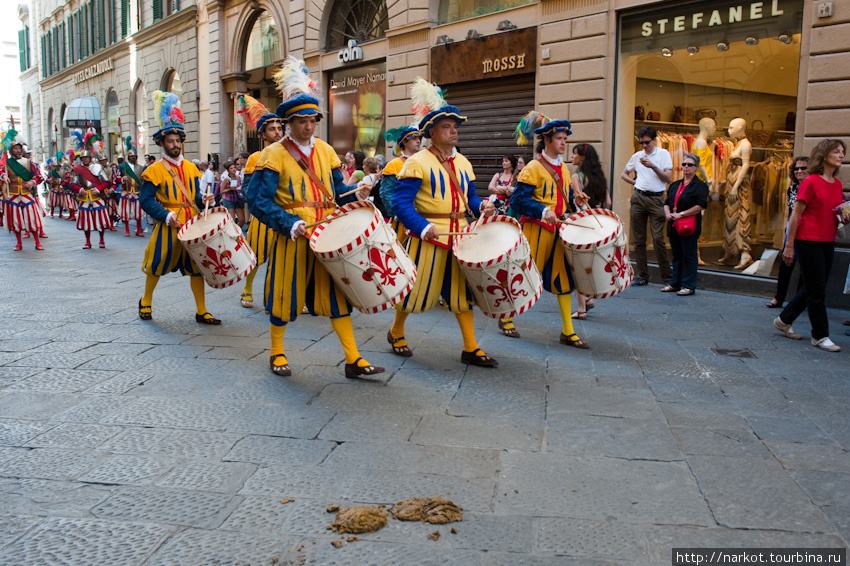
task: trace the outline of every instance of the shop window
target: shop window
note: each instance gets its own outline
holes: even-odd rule
[[[168,69],[163,77],[162,86],[162,90],[177,94],[182,101],[183,92],[182,83],[178,72],[173,69]]]
[[[439,24],[448,23],[479,16],[534,3],[534,0],[440,0],[439,11]]]
[[[326,38],[326,49],[331,50],[347,46],[349,41],[353,40],[360,44],[368,41],[385,37],[388,26],[388,16],[386,0],[336,0],[330,12]]]
[[[702,157],[698,175],[709,183],[711,197],[703,216],[700,251],[707,268],[743,270],[751,257],[757,260],[765,249],[782,247],[787,210],[786,190],[790,182],[799,73],[802,3],[794,0],[770,0],[746,3],[725,1],[680,3],[621,17],[617,93],[617,112],[613,172],[617,176],[633,153],[640,150],[635,134],[643,125],[652,125],[658,132],[659,146],[670,151],[673,162],[672,180],[682,179],[682,157],[689,151]]]
[[[332,72],[329,86],[330,138],[334,147],[340,152],[361,151],[369,158],[379,152],[384,153],[386,143],[384,138],[386,97],[386,63],[381,62],[369,65],[340,69]]]
[[[280,35],[275,21],[270,13],[263,11],[257,18],[251,30],[248,40],[244,70],[251,70],[268,66],[281,59],[281,48]]]
[[[59,146],[64,148],[69,145],[65,142],[70,135],[69,130],[64,122],[64,116],[67,105],[63,103],[60,112],[58,121],[59,121],[61,137]]]

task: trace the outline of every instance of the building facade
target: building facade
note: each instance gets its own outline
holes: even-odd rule
[[[40,0],[30,15],[35,49],[54,49],[59,36],[58,67],[42,54],[35,61],[54,70],[23,74],[25,98],[34,93],[33,131],[46,155],[52,147],[64,104],[88,94],[100,100],[106,134],[132,135],[147,148],[153,126],[149,93],[159,87],[180,93],[188,131],[187,156],[225,157],[260,148],[260,139],[246,129],[234,103],[240,94],[251,94],[273,109],[279,101],[271,74],[288,54],[303,58],[323,90],[326,113],[320,132],[341,153],[358,148],[368,154],[387,153],[383,132],[411,122],[410,85],[419,75],[445,87],[447,99],[470,116],[461,133],[461,148],[471,159],[483,189],[507,152],[531,157],[531,147],[517,148],[512,133],[519,118],[530,108],[573,122],[570,144],[591,144],[599,153],[611,188],[615,210],[627,223],[631,186],[618,179],[628,158],[635,150],[635,131],[649,123],[661,133],[665,145],[676,150],[690,146],[702,117],[715,120],[715,182],[718,195],[706,211],[705,258],[717,255],[722,237],[724,159],[736,142],[726,131],[732,118],[744,117],[753,147],[753,254],[781,245],[784,186],[780,179],[792,155],[807,154],[822,139],[850,134],[850,99],[843,95],[850,83],[850,3],[824,0],[695,0],[686,2],[646,0],[363,0],[250,0],[92,0],[88,3]],[[93,6],[95,28],[93,52],[74,50],[67,29],[87,20],[85,6]],[[103,61],[111,69],[79,82],[74,79]],[[840,177],[850,184],[850,168],[845,167]],[[60,130],[56,141],[68,137]]]

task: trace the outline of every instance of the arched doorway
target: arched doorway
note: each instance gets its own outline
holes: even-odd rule
[[[174,69],[170,69],[165,72],[162,82],[161,90],[173,93],[178,95],[182,103],[183,88],[179,73]]]
[[[107,95],[106,102],[106,126],[105,131],[107,135],[106,151],[109,156],[114,159],[116,155],[123,154],[121,140],[120,111],[120,106],[117,93],[114,89],[110,89]]]
[[[55,158],[57,151],[57,145],[58,129],[54,123],[54,111],[51,107],[48,112],[47,121],[47,135],[49,139],[48,154],[47,158]]]
[[[65,152],[69,147],[69,141],[68,139],[70,135],[69,130],[65,124],[63,119],[67,105],[63,102],[61,109],[58,120],[59,124],[60,131],[59,142],[59,149],[56,150]]]
[[[272,76],[276,69],[277,65],[285,56],[283,44],[279,27],[271,13],[260,9],[256,14],[247,38],[241,63],[242,69],[247,76],[246,87],[249,94],[261,102],[273,112],[280,99]],[[262,146],[262,142],[258,133],[254,131],[247,131],[246,151],[252,152],[260,150]]]
[[[131,128],[134,130],[132,134],[134,138],[138,155],[145,155],[148,149],[147,98],[143,81],[138,81],[133,91],[132,108],[133,112]]]

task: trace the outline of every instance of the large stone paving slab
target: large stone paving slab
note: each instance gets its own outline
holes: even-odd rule
[[[223,460],[233,462],[246,462],[258,464],[288,463],[292,465],[303,466],[319,465],[336,447],[336,443],[322,440],[308,440],[252,435],[239,440]]]
[[[667,424],[662,419],[642,419],[588,415],[575,415],[559,413],[551,415],[547,420],[546,437],[547,450],[572,456],[581,455],[665,461],[682,460],[683,456],[674,439]]]
[[[710,456],[695,456],[687,458],[708,503],[719,524],[733,528],[776,529],[798,532],[830,532],[831,527],[821,511],[775,460],[759,458],[741,458]]]
[[[492,477],[498,469],[499,452],[495,450],[484,450],[465,447],[433,446],[421,446],[405,442],[393,442],[388,440],[381,442],[346,442],[341,444],[328,456],[323,465],[343,469],[360,468],[376,470],[403,471],[426,474],[430,473],[464,477]]]
[[[218,527],[241,501],[239,497],[208,492],[153,488],[126,487],[118,490],[103,502],[91,509],[92,514],[99,519],[111,519],[129,521],[214,528]]]
[[[58,565],[73,564],[140,564],[173,533],[174,529],[159,525],[147,525],[113,521],[54,518],[43,523],[0,553],[0,564],[54,564]]]
[[[549,454],[507,453],[502,455],[502,465],[497,488],[495,509],[497,513],[515,513],[528,516],[542,516],[602,520],[616,520],[629,523],[654,522],[661,524],[675,524],[714,525],[714,520],[702,494],[686,464],[682,462],[662,462],[634,461],[610,458],[580,458]]]
[[[288,561],[291,552],[291,559],[296,557],[295,551],[298,546],[298,539],[276,536],[247,536],[243,533],[236,533],[190,529],[177,534],[153,555],[145,564],[149,566],[193,564],[215,566],[241,566],[275,564],[286,566],[293,563]]]

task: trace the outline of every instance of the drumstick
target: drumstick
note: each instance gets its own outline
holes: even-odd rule
[[[337,198],[341,198],[363,190],[365,188],[362,188],[358,187],[358,188],[353,189],[344,193],[337,195]],[[371,193],[371,186],[369,190]]]
[[[441,236],[457,236],[474,235],[478,235],[478,233],[476,232],[454,231],[452,232],[447,232],[439,233],[436,235]]]
[[[602,224],[594,213],[592,208],[588,208],[587,211],[596,221],[600,228],[603,228]]]
[[[332,216],[334,217],[329,216],[319,221],[309,224],[305,225],[304,229],[309,229],[321,224],[328,222],[336,218],[338,218],[338,216]]]
[[[574,223],[563,220],[558,220],[559,225],[560,224],[565,224],[569,225],[583,228],[588,229],[595,230],[595,228],[591,226],[586,226],[579,224]]]
[[[206,222],[208,210],[209,206],[209,201],[205,202],[204,215],[203,217]]]

